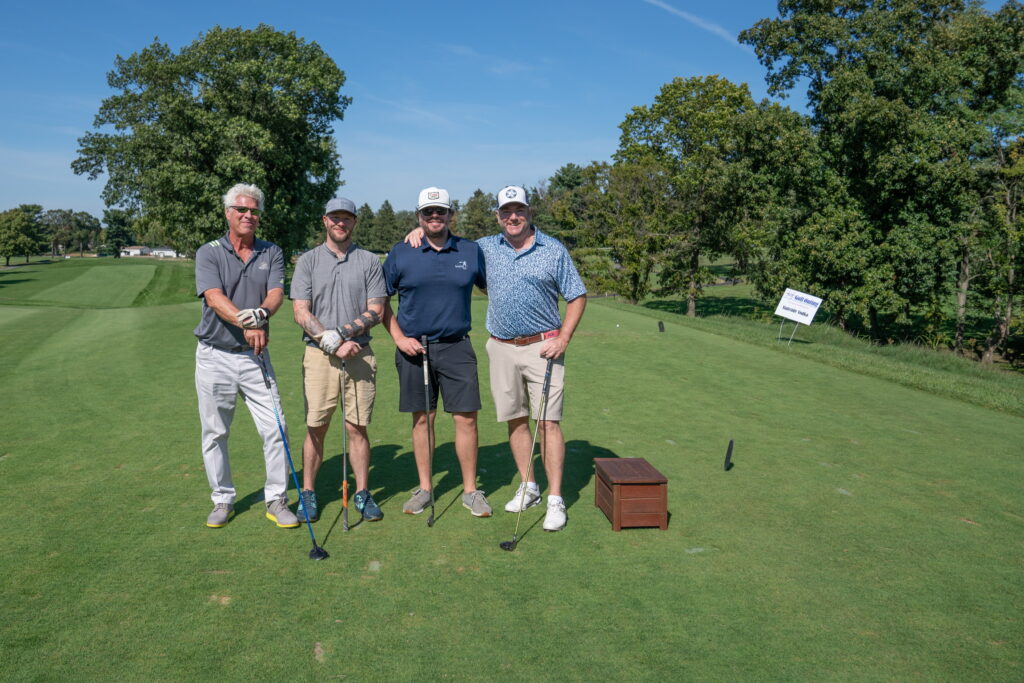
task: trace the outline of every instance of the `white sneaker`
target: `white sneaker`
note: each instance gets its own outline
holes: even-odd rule
[[[541,496],[539,490],[536,485],[530,486],[525,483],[521,483],[517,489],[512,499],[506,504],[504,508],[506,512],[516,513],[541,503]],[[525,487],[525,495],[522,495]],[[522,501],[522,509],[520,506]]]
[[[565,526],[567,522],[566,508],[563,502],[548,502],[547,511],[543,524],[543,530],[552,532],[562,530]]]

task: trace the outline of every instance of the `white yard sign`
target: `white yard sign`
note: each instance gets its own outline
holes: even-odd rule
[[[774,314],[805,325],[810,325],[822,302],[820,298],[791,289],[787,288],[779,302]]]

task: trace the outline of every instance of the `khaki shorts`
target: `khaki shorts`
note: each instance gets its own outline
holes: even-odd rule
[[[343,382],[342,360],[335,356],[325,354],[321,349],[306,346],[303,362],[303,372],[306,415],[306,424],[312,428],[328,425],[338,404]],[[375,396],[376,358],[368,345],[356,356],[345,360],[347,376],[344,381],[346,421],[361,426],[369,425],[371,419]]]
[[[497,341],[492,338],[485,343],[489,358],[490,384],[498,421],[502,422],[532,414],[534,419],[540,419],[542,408],[542,391],[547,360],[539,355],[542,341],[522,347]],[[560,421],[562,417],[564,382],[564,356],[553,362],[545,420]]]

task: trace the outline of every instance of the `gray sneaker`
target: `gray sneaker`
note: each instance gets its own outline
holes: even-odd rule
[[[229,520],[233,515],[233,505],[226,503],[217,503],[207,519],[206,525],[211,528],[220,528],[226,525]]]
[[[426,507],[430,505],[431,499],[431,492],[417,489],[410,498],[403,506],[403,512],[406,514],[419,514],[423,512]]]
[[[462,494],[462,502],[463,506],[470,510],[473,515],[477,517],[490,517],[492,514],[492,510],[483,492],[478,490],[470,493],[466,493]]]
[[[295,514],[288,508],[288,502],[287,497],[282,497],[266,503],[267,510],[266,517],[275,522],[278,527],[283,528],[295,528],[300,525],[299,521]]]

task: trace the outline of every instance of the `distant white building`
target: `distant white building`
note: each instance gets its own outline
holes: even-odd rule
[[[171,247],[156,247],[151,250],[151,255],[160,258],[178,258],[182,255]]]
[[[146,246],[129,246],[122,248],[121,255],[124,256],[147,256],[151,254],[152,250]]]

